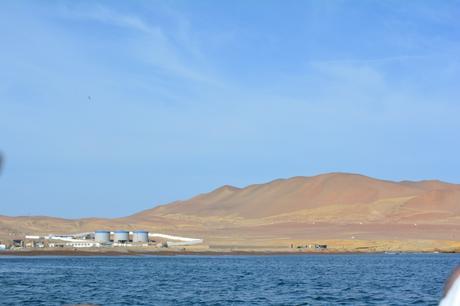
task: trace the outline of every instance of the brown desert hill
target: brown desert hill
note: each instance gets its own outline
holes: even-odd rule
[[[165,219],[160,217],[150,217],[148,222],[137,221],[133,223],[123,218],[108,219],[98,218],[70,219],[59,218],[43,216],[23,216],[13,217],[0,215],[0,238],[19,238],[24,235],[29,234],[45,235],[48,234],[63,234],[87,232],[93,231],[98,229],[117,230],[121,229],[132,230],[143,228],[155,231],[165,229],[173,229],[176,225]]]
[[[362,214],[362,221],[368,219],[367,213],[385,210],[386,214],[381,215],[382,221],[394,220],[419,213],[442,212],[447,217],[458,217],[460,213],[460,185],[444,183],[439,181],[403,182],[394,182],[375,179],[361,175],[341,173],[332,173],[311,177],[297,177],[277,180],[264,184],[251,185],[244,188],[238,188],[230,186],[224,186],[206,194],[199,195],[189,200],[176,202],[168,205],[160,206],[133,216],[135,218],[145,216],[169,216],[180,215],[185,216],[253,219],[273,218],[277,216],[298,215],[310,211],[310,218],[317,214],[320,220],[328,208],[334,208],[329,211],[330,218],[335,216],[337,220],[346,219],[351,215]],[[436,219],[426,221],[440,221]]]
[[[288,245],[293,241],[324,240],[356,241],[355,239],[370,241],[406,241],[411,239],[433,241],[460,241],[460,185],[446,183],[439,181],[408,181],[396,182],[376,179],[357,174],[331,173],[309,177],[297,177],[275,180],[268,183],[251,185],[243,188],[224,186],[205,194],[201,194],[188,200],[178,201],[146,210],[124,218],[108,219],[95,218],[74,220],[45,217],[12,217],[0,216],[0,237],[8,237],[12,235],[36,233],[70,233],[92,231],[99,229],[124,229],[131,230],[140,229],[184,236],[204,238],[209,245],[230,246],[257,245],[261,246]]]

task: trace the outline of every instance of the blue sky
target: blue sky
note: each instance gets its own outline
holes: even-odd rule
[[[354,172],[385,179],[402,180],[438,179],[460,183],[460,1],[298,1],[4,1],[0,5],[0,150],[6,159],[0,179],[0,215],[49,215],[75,218],[85,216],[123,216],[164,203],[193,196],[225,184],[240,186],[285,177],[333,172]]]

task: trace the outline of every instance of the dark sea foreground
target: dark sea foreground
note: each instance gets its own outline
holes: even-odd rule
[[[438,305],[444,282],[453,268],[460,263],[460,254],[406,254],[402,255],[374,254],[370,255],[311,255],[289,256],[199,256],[105,257],[0,257],[0,305],[52,305],[75,304],[130,305],[234,305],[238,304],[269,305]]]

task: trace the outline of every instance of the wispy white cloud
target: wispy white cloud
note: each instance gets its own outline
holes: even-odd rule
[[[437,55],[405,55],[391,56],[376,58],[350,58],[340,59],[320,60],[316,60],[308,62],[313,65],[317,64],[338,63],[342,63],[346,64],[347,63],[351,64],[356,63],[354,64],[365,63],[384,63],[397,62],[406,61],[421,60],[429,58]]]
[[[127,28],[133,30],[142,32],[147,34],[156,35],[162,35],[160,28],[148,24],[140,18],[136,16],[130,15],[121,14],[115,11],[103,6],[96,4],[89,9],[81,10],[67,10],[67,13],[74,18],[87,19],[96,21],[120,27]]]
[[[66,18],[76,19],[86,21],[93,21],[116,27],[122,28],[133,32],[133,38],[130,42],[130,48],[133,56],[156,69],[172,76],[195,82],[205,83],[209,85],[221,85],[218,80],[217,76],[210,74],[203,60],[202,52],[198,49],[198,45],[190,36],[189,30],[190,24],[184,17],[177,14],[171,20],[177,24],[177,32],[170,28],[166,29],[141,16],[126,13],[122,13],[114,9],[96,3],[88,7],[71,7],[67,6],[63,11]]]

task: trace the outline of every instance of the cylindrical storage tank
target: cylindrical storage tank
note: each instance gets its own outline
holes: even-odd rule
[[[149,242],[148,233],[149,232],[145,231],[139,230],[141,231],[134,231],[133,233],[133,237],[132,241],[134,242],[143,243],[147,243]]]
[[[110,243],[110,232],[108,231],[103,230],[99,230],[95,232],[95,242],[104,243]]]
[[[114,236],[113,241],[116,243],[124,243],[129,242],[129,232],[127,231],[119,230],[121,231],[116,231],[114,232]]]

